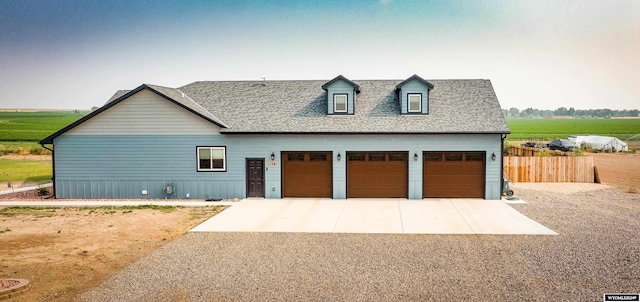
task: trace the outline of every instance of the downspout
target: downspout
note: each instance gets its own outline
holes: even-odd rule
[[[45,149],[51,151],[52,155],[52,184],[53,182],[52,188],[53,188],[52,192],[52,196],[51,196],[46,199],[51,198],[56,198],[56,194],[55,192],[56,188],[55,181],[55,157],[54,150],[46,147],[44,143],[40,143],[41,146]]]
[[[504,140],[506,139],[507,135],[508,134],[503,134],[501,137],[500,156],[500,166],[501,164],[500,173],[500,185],[501,183],[500,190],[500,198],[502,198],[502,196],[504,188],[504,164],[503,160],[504,152]]]

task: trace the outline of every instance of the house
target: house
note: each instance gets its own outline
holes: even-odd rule
[[[501,199],[503,141],[509,131],[490,80],[427,80],[415,75],[403,80],[352,80],[339,76],[329,81],[307,80],[283,81],[208,81],[196,82],[176,89],[146,84],[129,91],[118,91],[104,106],[40,141],[43,146],[52,144],[55,198],[187,198],[210,199],[255,197],[276,198],[292,197],[351,198],[472,198]]]

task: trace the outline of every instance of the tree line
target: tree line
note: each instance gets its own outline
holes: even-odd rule
[[[560,107],[554,110],[543,110],[531,108],[527,108],[521,111],[517,108],[513,107],[509,109],[503,109],[503,112],[506,118],[540,118],[554,116],[567,116],[579,118],[600,118],[623,117],[636,117],[640,116],[640,110],[637,109],[629,110],[593,109],[583,110],[571,107],[567,109],[566,107]]]

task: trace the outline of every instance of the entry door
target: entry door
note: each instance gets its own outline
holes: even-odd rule
[[[246,161],[246,171],[247,193],[247,197],[265,197],[265,193],[264,170],[265,170],[264,163],[264,159],[248,158]]]

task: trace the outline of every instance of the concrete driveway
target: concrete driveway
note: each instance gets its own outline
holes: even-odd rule
[[[557,235],[554,231],[523,215],[502,201],[475,199],[432,199],[418,200],[396,199],[348,199],[344,200],[301,198],[269,199],[250,198],[243,200],[194,228],[190,232],[299,232],[332,233],[447,234],[512,234]]]

